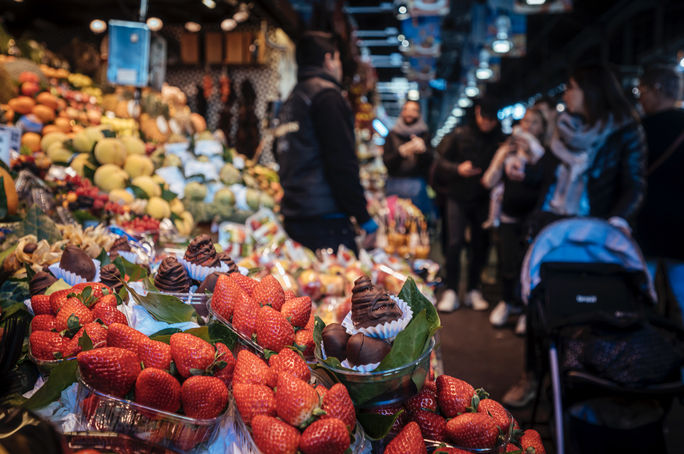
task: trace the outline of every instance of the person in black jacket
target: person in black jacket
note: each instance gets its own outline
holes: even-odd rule
[[[459,306],[457,295],[460,277],[460,255],[465,242],[465,229],[470,228],[470,253],[468,259],[467,293],[465,303],[472,306],[474,310],[486,310],[488,305],[480,290],[481,272],[486,264],[489,245],[489,234],[481,227],[487,217],[489,201],[489,191],[480,182],[483,173],[488,167],[497,149],[505,139],[498,121],[496,104],[491,100],[482,98],[474,108],[475,122],[460,128],[445,138],[440,145],[434,171],[434,185],[446,194],[446,227],[447,231],[446,270],[446,289],[441,296],[438,309],[446,312],[456,310]]]
[[[292,239],[311,249],[336,249],[340,244],[356,251],[355,232],[349,217],[354,217],[365,233],[364,247],[371,247],[374,243],[377,226],[367,212],[364,191],[359,179],[359,164],[356,156],[352,109],[341,92],[342,68],[338,49],[331,35],[323,32],[307,32],[297,41],[296,58],[298,66],[298,82],[281,109],[279,126],[276,132],[279,174],[284,193],[281,203],[281,211],[284,217],[284,228]]]
[[[383,158],[389,176],[386,188],[387,195],[396,195],[400,197],[410,199],[426,216],[430,216],[433,211],[432,204],[427,193],[427,179],[433,159],[433,153],[430,147],[430,139],[427,125],[421,117],[421,110],[419,101],[409,100],[404,105],[397,121],[385,140]]]

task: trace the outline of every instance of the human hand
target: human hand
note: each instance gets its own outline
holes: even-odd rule
[[[420,154],[426,152],[427,148],[423,139],[417,136],[413,135],[411,137],[411,141],[413,144],[413,149],[414,153],[416,153]]]
[[[525,177],[524,167],[525,167],[524,163],[521,160],[513,158],[514,159],[508,159],[505,164],[505,171],[508,178],[514,181],[523,181]]]
[[[470,177],[478,175],[482,173],[482,169],[478,168],[472,166],[472,162],[468,160],[469,161],[465,161],[458,165],[457,172],[463,177]]]

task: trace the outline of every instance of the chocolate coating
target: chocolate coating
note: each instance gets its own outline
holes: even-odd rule
[[[29,243],[24,246],[23,251],[26,254],[31,254],[36,250],[38,245],[35,243]]]
[[[215,287],[219,277],[220,276],[228,273],[218,272],[215,271],[208,275],[200,285],[197,291],[197,293],[203,294],[208,292],[209,293],[213,293]]]
[[[38,271],[29,282],[29,291],[31,296],[40,294],[44,294],[48,287],[58,280],[52,275],[48,272],[44,271]]]
[[[76,246],[71,245],[67,245],[62,254],[59,265],[64,270],[72,272],[90,281],[95,277],[96,271],[95,265],[92,259],[82,250]]]
[[[391,348],[390,344],[381,340],[369,337],[361,333],[357,333],[349,338],[346,349],[346,353],[347,359],[351,365],[356,366],[381,362],[384,357],[390,352]]]
[[[162,261],[157,271],[154,281],[156,287],[161,291],[172,293],[188,293],[190,286],[190,279],[183,265],[173,256],[169,256]]]
[[[352,302],[351,313],[352,320],[356,328],[365,328],[374,326],[400,319],[403,314],[401,310],[397,305],[390,297],[388,293],[374,287],[368,277],[362,276],[355,281],[351,301]]]
[[[228,269],[227,274],[229,274],[235,272],[239,272],[238,266],[237,266],[228,253],[224,251],[224,252],[219,253],[217,256],[220,262],[224,263],[228,266],[229,270]]]
[[[111,263],[101,267],[100,272],[100,279],[102,283],[108,286],[113,289],[117,294],[124,284],[121,281],[121,273],[115,265]]]
[[[331,357],[335,357],[341,361],[343,361],[347,356],[346,350],[348,341],[350,337],[343,326],[337,323],[332,323],[325,327],[322,332],[322,340],[325,350],[326,356]]]
[[[131,251],[131,247],[129,243],[127,238],[123,236],[119,236],[115,241],[110,248],[109,252],[122,251],[129,252]]]
[[[191,263],[207,267],[214,267],[219,266],[219,259],[215,248],[209,235],[203,234],[192,240],[187,249],[184,256],[185,260]]]

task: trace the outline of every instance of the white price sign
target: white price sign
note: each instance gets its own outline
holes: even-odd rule
[[[21,128],[3,125],[0,125],[0,160],[4,162],[9,168],[10,164],[10,159],[11,151],[19,152],[21,145]]]

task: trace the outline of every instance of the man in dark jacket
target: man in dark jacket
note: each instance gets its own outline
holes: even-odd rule
[[[488,167],[496,151],[505,138],[498,121],[496,104],[491,100],[483,99],[475,107],[475,122],[458,129],[443,140],[438,149],[438,156],[435,167],[435,183],[445,194],[447,198],[446,208],[448,245],[446,253],[446,287],[438,305],[440,311],[452,311],[460,307],[457,296],[460,276],[460,256],[465,240],[465,229],[470,227],[470,253],[468,257],[468,270],[466,304],[471,306],[476,310],[486,310],[488,305],[480,290],[480,275],[487,261],[489,234],[481,227],[487,217],[489,201],[489,193],[480,182],[483,173]]]
[[[296,57],[298,68],[298,83],[283,106],[280,115],[280,124],[276,133],[278,139],[277,157],[280,167],[279,174],[284,193],[281,205],[285,229],[291,238],[312,249],[335,248],[342,244],[356,252],[355,231],[349,217],[354,217],[366,234],[363,247],[373,246],[377,225],[370,217],[366,208],[366,201],[359,177],[359,165],[356,157],[352,110],[341,92],[342,68],[338,50],[330,34],[319,32],[306,32],[297,44]]]

